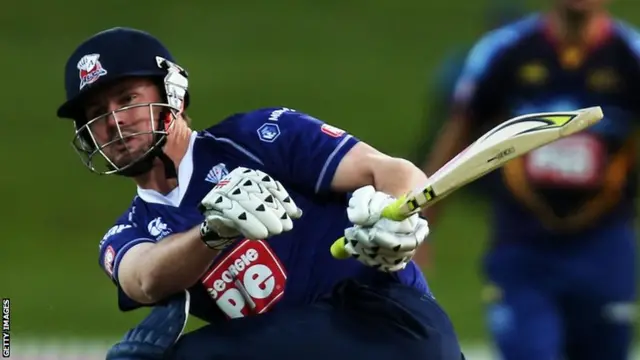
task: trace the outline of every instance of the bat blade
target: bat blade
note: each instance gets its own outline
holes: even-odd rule
[[[400,221],[446,197],[459,188],[502,166],[507,162],[554,141],[581,131],[599,122],[604,116],[601,107],[597,106],[578,110],[562,112],[552,112],[528,114],[509,119],[489,131],[430,176],[426,184],[400,197],[382,211],[382,217],[394,220]],[[331,252],[334,257],[341,259],[349,256],[344,249],[344,239],[340,238],[332,245]]]

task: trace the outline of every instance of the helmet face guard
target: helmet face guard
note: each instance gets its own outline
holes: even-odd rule
[[[98,33],[87,40],[76,49],[67,62],[65,70],[65,86],[68,100],[58,109],[58,117],[74,119],[75,131],[72,144],[85,166],[94,173],[133,176],[144,174],[151,169],[156,156],[163,161],[167,175],[175,173],[175,167],[163,150],[169,131],[188,104],[188,74],[183,68],[174,63],[171,54],[157,39],[145,32],[128,28],[115,28]],[[162,98],[160,102],[133,104],[100,115],[91,119],[85,119],[85,100],[88,93],[98,90],[103,85],[131,77],[148,78],[158,85]]]
[[[169,130],[179,115],[178,111],[163,103],[143,103],[124,107],[99,116],[90,120],[76,130],[72,144],[82,161],[92,172],[104,175],[125,173],[139,163],[148,159],[155,149],[162,147],[165,142]],[[125,112],[141,110],[141,108],[147,108],[149,121],[148,130],[130,132],[120,124],[119,116]],[[104,129],[107,122],[112,122],[113,130],[108,139],[100,139],[98,134],[105,131],[96,131],[97,128]],[[143,148],[131,146],[131,142],[149,144]]]

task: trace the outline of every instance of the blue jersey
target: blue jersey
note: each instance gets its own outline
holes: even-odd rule
[[[354,260],[339,261],[332,258],[329,251],[330,246],[350,224],[346,215],[348,194],[332,192],[330,185],[338,165],[347,152],[358,143],[357,139],[306,114],[285,108],[270,108],[233,115],[211,128],[192,134],[187,152],[178,167],[178,187],[165,196],[155,191],[139,188],[131,205],[106,234],[100,244],[100,265],[117,286],[119,263],[128,249],[142,242],[159,242],[169,235],[189,230],[204,220],[197,208],[203,197],[230,171],[239,166],[261,170],[280,181],[304,213],[301,219],[295,221],[293,230],[262,241],[242,240],[222,252],[199,282],[191,288],[192,302],[191,313],[206,321],[212,322],[283,309],[312,302],[329,293],[336,283],[349,277],[366,284],[397,282],[412,286],[422,291],[427,291],[427,285],[419,269],[412,263],[404,270],[390,275],[365,266]],[[118,286],[120,308],[125,311],[142,306],[129,298]]]
[[[567,48],[557,41],[550,30],[546,17],[536,14],[488,33],[472,49],[456,87],[454,109],[472,121],[476,131],[484,131],[513,116],[535,112],[572,110],[593,106],[601,106],[606,117],[600,123],[585,131],[555,142],[510,162],[500,170],[490,174],[483,184],[492,184],[486,191],[494,201],[494,238],[498,241],[554,241],[558,235],[566,240],[566,234],[580,234],[593,227],[606,226],[618,221],[627,221],[633,216],[636,185],[635,150],[637,118],[640,114],[640,104],[637,100],[640,88],[640,36],[626,24],[608,19],[600,24],[599,37],[586,48]]]

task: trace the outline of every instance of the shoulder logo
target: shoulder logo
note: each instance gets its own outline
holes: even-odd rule
[[[274,123],[265,123],[258,128],[257,132],[260,140],[264,142],[271,143],[275,141],[280,135],[280,130],[278,125]]]
[[[327,124],[322,124],[321,129],[321,131],[325,134],[335,138],[338,138],[345,134],[345,131],[341,129],[331,125]]]
[[[85,86],[95,82],[101,77],[107,74],[107,71],[103,67],[99,59],[101,54],[89,54],[82,57],[77,64],[77,68],[79,72],[80,83],[79,88],[81,91]]]
[[[135,205],[133,206],[132,206],[128,214],[128,220],[133,223],[133,218],[135,214],[136,209]]]
[[[288,108],[284,107],[277,110],[272,111],[269,116],[268,120],[273,121],[278,121],[279,119],[284,113],[289,112],[295,112],[295,110]]]
[[[150,221],[147,229],[150,235],[154,237],[157,241],[171,234],[172,230],[168,226],[162,219],[161,217],[157,217]]]
[[[105,271],[107,272],[109,276],[113,276],[113,269],[115,257],[115,251],[113,247],[109,245],[105,251],[105,253],[103,261]]]
[[[120,224],[114,226],[107,231],[103,237],[99,244],[99,248],[101,248],[108,238],[117,234],[118,234],[124,230],[133,227],[132,225],[128,224]]]
[[[219,183],[224,177],[228,175],[228,171],[225,164],[223,162],[212,167],[212,169],[208,172],[206,176],[205,181],[215,184]]]

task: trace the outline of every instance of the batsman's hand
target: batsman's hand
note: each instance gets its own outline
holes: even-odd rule
[[[236,240],[241,237],[253,240],[261,240],[291,230],[293,226],[293,220],[302,217],[302,210],[298,208],[282,184],[263,172],[242,167],[238,167],[232,171],[219,182],[203,199],[199,207],[205,218],[201,228],[201,236],[206,245],[214,249],[221,250]]]
[[[345,250],[353,257],[364,264],[388,272],[398,271],[405,268],[414,255],[417,249],[424,241],[429,233],[429,227],[427,221],[415,214],[402,221],[397,221],[381,218],[382,210],[396,199],[391,196],[375,190],[373,186],[365,186],[355,191],[349,202],[347,211],[349,220],[355,225],[345,230]]]

